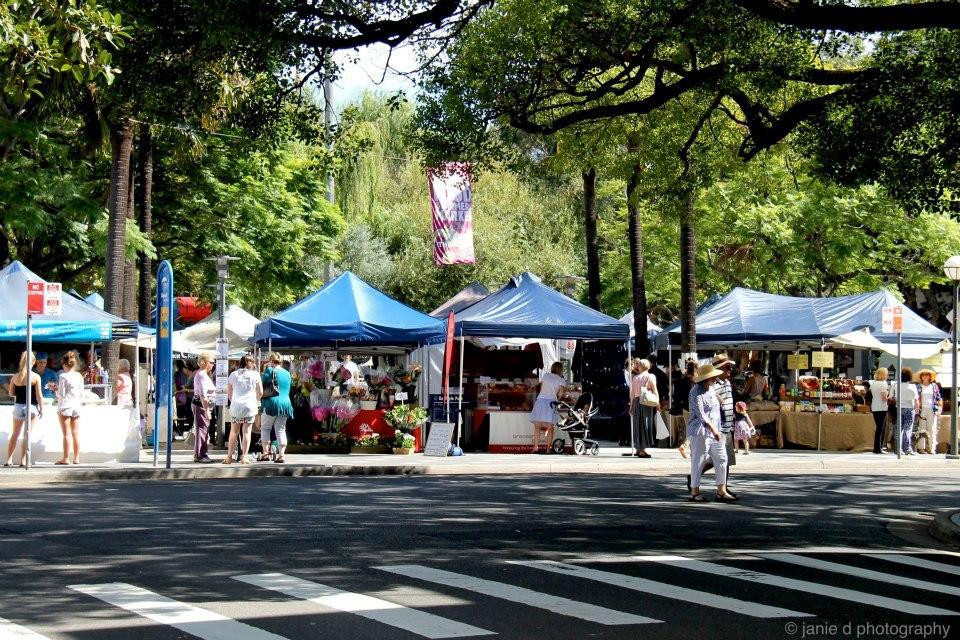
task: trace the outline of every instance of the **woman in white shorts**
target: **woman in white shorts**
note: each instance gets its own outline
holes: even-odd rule
[[[56,395],[58,406],[58,416],[63,436],[63,457],[55,463],[61,465],[70,464],[71,457],[73,464],[79,464],[80,447],[79,442],[79,420],[84,391],[84,380],[82,375],[76,371],[78,357],[76,351],[70,351],[63,358],[63,369],[58,379],[56,390]]]
[[[228,453],[222,464],[231,464],[236,449],[238,436],[242,428],[242,454],[240,460],[241,464],[249,464],[248,454],[253,423],[258,412],[258,407],[263,388],[260,376],[255,369],[255,361],[251,356],[245,355],[241,357],[239,368],[229,375],[227,391],[230,403],[231,428],[228,443]]]
[[[540,385],[540,390],[532,411],[530,420],[534,423],[533,442],[533,453],[540,453],[540,439],[546,431],[546,442],[542,453],[550,453],[557,417],[557,413],[553,405],[564,392],[565,379],[560,375],[563,371],[563,363],[555,362],[551,365],[550,372],[543,375]]]

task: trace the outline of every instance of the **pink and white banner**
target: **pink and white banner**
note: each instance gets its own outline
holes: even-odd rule
[[[476,263],[473,242],[472,215],[472,191],[471,168],[469,163],[448,163],[440,167],[427,169],[433,221],[435,265],[471,264]]]

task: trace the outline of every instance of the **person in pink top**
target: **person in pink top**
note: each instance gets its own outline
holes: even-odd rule
[[[213,367],[214,359],[211,353],[206,352],[199,354],[198,361],[199,368],[194,377],[194,389],[193,408],[195,433],[194,454],[194,462],[207,463],[212,462],[207,453],[209,431],[211,416],[210,412],[215,386],[209,374]]]
[[[655,376],[649,371],[651,364],[647,359],[634,359],[631,363],[631,370],[633,374],[631,379],[629,412],[631,421],[631,455],[642,458],[651,458],[650,454],[645,449],[656,446],[656,412],[658,408],[659,396]]]
[[[120,359],[118,362],[116,388],[116,392],[115,405],[128,407],[133,405],[133,385],[130,374],[130,365],[128,359]]]

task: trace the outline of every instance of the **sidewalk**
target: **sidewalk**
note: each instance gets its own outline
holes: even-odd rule
[[[681,457],[675,448],[652,450],[652,459],[639,459],[621,456],[629,449],[605,446],[598,456],[551,455],[524,455],[469,453],[461,457],[435,458],[417,454],[402,456],[388,454],[310,455],[287,454],[285,463],[219,464],[225,452],[210,451],[216,464],[193,464],[191,452],[174,450],[171,469],[165,469],[165,459],[162,452],[158,467],[152,466],[152,450],[142,450],[139,463],[108,462],[73,466],[57,466],[50,463],[38,463],[30,471],[20,468],[0,468],[0,486],[27,485],[47,483],[125,480],[201,479],[283,476],[396,475],[522,475],[577,473],[653,475],[657,476],[689,473],[689,461]],[[901,475],[946,475],[960,477],[960,462],[947,460],[941,455],[914,455],[897,460],[893,454],[854,453],[764,449],[737,457],[736,474],[782,474],[787,473]]]

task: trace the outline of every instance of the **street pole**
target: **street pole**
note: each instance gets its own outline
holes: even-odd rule
[[[333,142],[332,127],[334,115],[334,111],[332,93],[332,83],[328,76],[323,83],[324,107],[324,119],[325,133],[328,139],[327,145],[329,150],[333,151]],[[327,172],[326,181],[326,199],[330,204],[335,204],[335,178],[332,170]],[[324,282],[328,284],[334,277],[334,265],[332,260],[328,260],[324,267]]]
[[[958,299],[960,299],[960,281],[954,281],[954,314],[952,332],[953,369],[952,376],[951,403],[951,418],[950,441],[948,451],[946,455],[947,459],[960,459],[958,452],[958,395],[957,391],[958,379],[958,323],[960,323],[960,310],[958,310]]]
[[[901,444],[902,436],[902,381],[902,348],[902,333],[897,332],[897,376],[898,380],[895,381],[897,392],[897,419],[896,442],[896,450],[897,458],[900,459],[902,454],[902,448]]]
[[[27,375],[24,383],[26,386],[26,416],[25,421],[23,450],[25,453],[25,467],[28,471],[31,467],[31,448],[30,444],[32,415],[32,385],[31,383],[32,371],[33,335],[32,330],[32,314],[28,313],[27,318],[26,350]],[[38,402],[42,404],[42,397],[40,397]]]
[[[215,258],[207,258],[216,262],[217,278],[217,293],[219,313],[219,337],[221,341],[226,338],[225,329],[226,292],[229,269],[229,262],[240,258],[222,255]],[[226,406],[217,403],[217,427],[216,432],[218,445],[222,445],[225,440],[225,424]],[[221,355],[217,354],[218,360]],[[214,375],[218,376],[215,370]],[[218,388],[217,393],[221,393]]]

